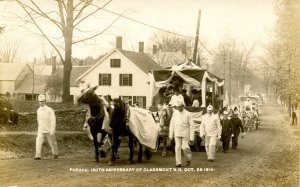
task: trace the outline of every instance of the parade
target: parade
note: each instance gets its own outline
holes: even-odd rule
[[[300,0],[258,0],[248,1],[228,0],[224,1],[212,0],[147,0],[51,0],[0,0],[0,187],[80,186],[119,186],[124,187],[149,186],[250,187],[263,186],[286,187],[299,186],[300,128],[297,118],[300,114],[300,24]]]

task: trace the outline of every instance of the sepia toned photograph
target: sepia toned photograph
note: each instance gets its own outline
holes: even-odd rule
[[[146,186],[253,187],[300,187],[300,181],[300,129],[297,118],[300,113],[300,0],[0,0],[0,187],[38,187],[42,186],[65,187],[115,186],[126,187]]]

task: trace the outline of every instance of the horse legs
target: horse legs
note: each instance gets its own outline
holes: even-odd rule
[[[98,159],[99,151],[98,144],[97,135],[97,131],[96,131],[91,128],[90,130],[92,135],[94,144],[95,152],[95,158],[96,162],[99,162],[99,157]]]
[[[165,136],[163,136],[163,148],[162,155],[164,158],[167,154],[167,137]]]
[[[118,136],[116,136],[116,135],[113,131],[112,140],[111,153],[110,162],[109,160],[108,165],[114,165],[114,163],[116,159],[116,153],[118,146],[117,148],[118,144]]]
[[[130,164],[133,163],[134,148],[133,136],[131,135],[127,136],[129,137],[129,140],[128,145],[130,150],[129,161]]]
[[[106,156],[106,154],[104,150],[102,150],[102,145],[104,145],[104,143],[103,142],[107,134],[106,132],[102,132],[101,134],[100,149],[100,156],[103,158],[107,157]]]

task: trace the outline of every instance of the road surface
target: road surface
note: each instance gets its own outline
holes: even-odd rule
[[[36,162],[31,158],[16,158],[0,160],[0,186],[92,186],[202,186],[218,186],[222,187],[231,186],[286,186],[290,187],[295,186],[299,186],[299,146],[297,133],[293,133],[288,123],[284,121],[283,108],[275,104],[269,103],[264,106],[263,113],[261,117],[261,125],[258,130],[248,132],[245,138],[239,140],[239,145],[237,150],[229,149],[229,153],[223,153],[220,149],[217,153],[216,162],[207,162],[205,152],[193,152],[193,159],[191,168],[181,168],[181,171],[173,171],[175,163],[175,159],[172,153],[168,151],[168,157],[161,157],[161,150],[158,150],[150,161],[145,161],[141,163],[137,162],[131,165],[125,164],[128,157],[128,152],[127,148],[121,148],[120,153],[120,160],[117,161],[117,165],[112,167],[107,166],[108,158],[103,159],[98,163],[94,162],[92,144],[89,149],[85,149],[78,151],[71,155],[62,155],[57,160],[49,157]],[[162,169],[166,171],[152,171],[152,170]],[[122,170],[117,172],[111,169]]]

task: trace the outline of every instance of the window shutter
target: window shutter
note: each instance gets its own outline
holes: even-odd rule
[[[143,96],[143,108],[146,108],[146,96]]]
[[[132,74],[129,74],[129,86],[132,86]]]
[[[119,74],[119,85],[122,86],[123,85],[122,82],[122,74]]]
[[[99,74],[99,85],[102,85],[102,74]]]
[[[110,59],[110,67],[113,67],[113,59]]]
[[[108,74],[108,85],[111,86],[111,74]]]
[[[133,105],[136,101],[136,96],[133,96]]]

